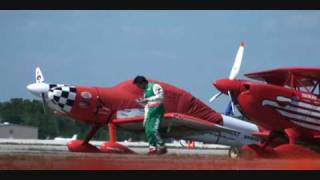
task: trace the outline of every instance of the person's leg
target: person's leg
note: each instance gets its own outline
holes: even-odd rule
[[[159,132],[158,129],[159,131],[159,126],[161,122],[161,118],[162,117],[158,116],[153,119],[155,119],[154,128],[153,127],[154,131],[153,130],[155,138],[156,139],[156,143],[157,147],[164,147],[164,142],[160,136]]]
[[[161,154],[166,153],[166,147],[165,149],[164,143],[160,136],[158,131],[160,123],[161,123],[162,119],[163,119],[164,111],[163,107],[153,107],[155,108],[150,108],[147,115],[146,130],[146,135],[149,142],[150,147],[150,151],[154,151],[155,147],[159,148],[159,150]]]
[[[155,117],[154,119],[155,113],[155,108],[150,108],[148,111],[146,118],[147,118],[145,126],[145,129],[146,137],[149,143],[149,152],[153,152],[157,150],[157,139],[156,139],[154,126],[155,122]]]
[[[164,109],[163,107],[159,107],[157,112],[158,112],[156,117],[155,128],[155,134],[157,141],[158,152],[159,154],[163,154],[167,152],[167,150],[165,146],[165,144],[161,137],[160,136],[159,131],[159,127],[164,118]]]

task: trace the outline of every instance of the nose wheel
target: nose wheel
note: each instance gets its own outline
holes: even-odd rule
[[[229,149],[228,154],[228,156],[233,159],[235,159],[239,158],[241,153],[239,148],[234,146],[233,146]]]

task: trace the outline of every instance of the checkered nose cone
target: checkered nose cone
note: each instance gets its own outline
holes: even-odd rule
[[[66,112],[70,112],[75,101],[76,95],[76,89],[74,86],[58,85],[50,85],[50,89],[48,93],[48,98],[63,111]]]

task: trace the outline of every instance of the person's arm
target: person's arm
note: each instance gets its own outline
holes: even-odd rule
[[[145,100],[149,101],[147,102],[158,101],[162,101],[164,97],[164,93],[163,89],[159,84],[156,84],[153,86],[153,90],[154,94],[156,95],[148,98],[145,98]]]

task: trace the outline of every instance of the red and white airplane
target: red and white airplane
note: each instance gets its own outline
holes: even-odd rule
[[[142,124],[144,116],[144,108],[139,105],[135,100],[143,96],[143,91],[137,88],[132,82],[132,80],[128,80],[112,87],[75,86],[60,84],[50,84],[44,83],[44,78],[39,67],[36,67],[36,83],[30,84],[26,88],[34,95],[42,98],[43,105],[47,104],[49,108],[61,114],[92,125],[92,127],[85,140],[77,140],[71,141],[68,145],[69,150],[73,152],[106,152],[133,153],[130,149],[116,142],[116,131],[117,127],[139,132],[144,132]],[[228,145],[234,147],[240,147],[246,144],[260,143],[260,138],[251,134],[259,133],[259,129],[255,124],[218,113],[188,92],[167,83],[151,80],[158,83],[164,88],[165,96],[164,102],[166,111],[165,115],[165,119],[160,125],[160,135],[166,139],[180,139],[197,141],[201,142]],[[109,141],[102,144],[99,148],[90,144],[89,141],[101,126],[108,126],[109,130]],[[231,155],[236,148],[231,148]]]
[[[235,112],[235,105],[243,115],[252,122],[265,129],[264,130],[254,134],[266,140],[264,143],[243,146],[242,150],[246,152],[250,152],[258,157],[305,157],[309,155],[313,157],[318,155],[311,146],[315,146],[319,144],[320,132],[320,100],[319,96],[320,92],[320,68],[312,67],[292,67],[288,68],[282,68],[245,74],[246,77],[265,82],[250,81],[248,80],[238,80],[232,73],[228,79],[221,79],[214,82],[213,84],[220,92],[210,99],[211,102],[222,94],[228,95],[231,99],[230,104],[231,112]],[[244,48],[243,42],[238,51],[239,56],[242,56]],[[235,63],[239,68],[241,63],[242,57],[237,57]]]

